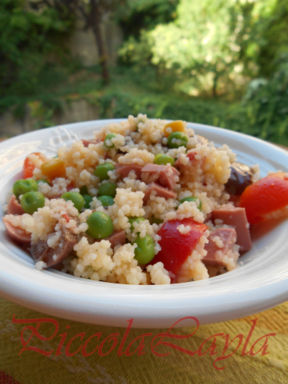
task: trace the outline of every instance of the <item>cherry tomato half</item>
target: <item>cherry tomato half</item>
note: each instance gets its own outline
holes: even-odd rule
[[[265,220],[266,216],[267,215],[283,208],[288,205],[288,175],[282,172],[271,174],[257,181],[246,188],[240,198],[240,206],[245,208],[248,221],[252,224],[255,224]]]

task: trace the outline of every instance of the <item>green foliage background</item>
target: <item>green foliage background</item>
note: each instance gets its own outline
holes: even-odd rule
[[[202,0],[197,2],[188,0],[126,0],[125,6],[113,8],[110,16],[121,28],[124,40],[119,52],[117,65],[110,68],[112,82],[104,86],[101,81],[99,65],[87,68],[76,58],[72,57],[66,45],[67,39],[74,29],[78,15],[57,12],[56,8],[46,7],[36,10],[26,0],[1,0],[0,5],[0,114],[10,109],[18,118],[23,118],[29,108],[36,120],[36,128],[56,123],[63,104],[72,99],[83,99],[92,104],[100,118],[123,117],[133,113],[143,112],[152,117],[181,119],[220,126],[244,132],[278,143],[288,144],[288,2],[283,0]]]
[[[59,43],[54,43],[60,38],[63,42],[71,26],[71,21],[60,19],[58,13],[53,9],[46,8],[41,12],[33,12],[27,8],[24,0],[1,0],[0,6],[0,96],[7,95],[7,91],[12,94],[27,95],[39,90],[39,87],[48,85],[42,83],[43,73],[49,71],[49,66],[52,61],[55,64],[55,57],[58,56],[59,64],[64,57],[62,46],[61,49]]]

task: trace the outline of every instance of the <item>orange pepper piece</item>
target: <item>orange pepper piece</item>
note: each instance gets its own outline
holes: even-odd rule
[[[186,127],[184,122],[180,120],[176,121],[173,121],[169,123],[166,124],[164,128],[164,134],[167,138],[172,132],[186,132]]]
[[[66,170],[65,166],[64,161],[58,158],[53,158],[43,163],[41,167],[41,170],[43,174],[44,175],[51,180],[52,180],[58,177],[65,177],[66,175]]]

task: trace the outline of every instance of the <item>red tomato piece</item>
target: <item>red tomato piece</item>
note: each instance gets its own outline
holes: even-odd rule
[[[288,175],[282,172],[271,174],[257,181],[246,188],[240,198],[240,206],[245,208],[248,221],[252,224],[255,224],[265,220],[265,216],[271,213],[282,209],[288,205]]]
[[[195,159],[197,154],[196,151],[190,151],[192,152],[189,152],[188,151],[187,156],[192,163]]]
[[[23,166],[23,177],[24,179],[33,177],[33,172],[35,168],[35,164],[31,158],[30,159],[30,155],[29,155],[25,158]],[[45,162],[46,158],[42,153],[37,152],[30,154],[36,156]]]
[[[67,186],[67,191],[71,191],[70,190],[75,188],[75,184],[72,180]]]
[[[62,214],[62,217],[66,220],[67,224],[70,220],[70,217],[66,214],[64,214],[66,213]]]
[[[164,223],[157,234],[162,237],[159,243],[161,247],[161,251],[157,254],[153,260],[153,265],[157,262],[163,262],[165,268],[176,275],[182,265],[195,248],[199,240],[208,227],[205,224],[199,223],[190,218],[188,218],[181,220],[171,220]],[[189,232],[185,233],[180,233],[177,227],[181,225],[190,226]]]

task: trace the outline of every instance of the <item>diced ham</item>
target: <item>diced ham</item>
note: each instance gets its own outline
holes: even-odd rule
[[[26,244],[30,243],[31,239],[31,234],[27,232],[23,229],[12,224],[8,217],[4,216],[3,221],[6,228],[7,233],[11,239],[21,244]]]
[[[134,171],[137,177],[140,178],[141,174],[142,166],[138,164],[134,164],[132,163],[130,164],[117,164],[116,166],[116,170],[119,177],[123,178],[127,177],[130,171]]]
[[[239,254],[238,252],[234,250],[234,246],[236,243],[237,236],[235,228],[218,228],[211,233],[208,238],[208,242],[205,247],[207,254],[201,261],[207,266],[218,267],[225,267],[228,269],[235,267]]]
[[[144,182],[148,183],[152,183],[156,182],[160,184],[164,187],[174,190],[177,182],[178,181],[179,171],[175,168],[169,165],[161,165],[150,163],[143,166],[136,164],[130,163],[132,164],[117,164],[116,168],[118,176],[122,178],[127,177],[130,171],[134,171],[137,177],[137,178],[141,178]]]
[[[35,261],[35,262],[42,261],[46,263],[46,268],[53,267],[59,265],[72,251],[74,246],[77,242],[77,236],[67,229],[63,228],[62,231],[62,235],[59,244],[54,248],[49,247],[46,241],[39,241],[36,243],[31,245],[30,251],[31,255]]]
[[[181,162],[179,157],[178,157],[174,164],[174,166],[178,168],[178,167],[182,168],[180,167],[183,166],[182,162]]]
[[[162,185],[165,186],[170,189],[173,190],[175,189],[177,181],[179,181],[179,175],[180,175],[179,171],[175,168],[171,166],[168,166],[168,170],[164,172],[161,172],[159,178],[158,182]]]
[[[81,140],[84,146],[84,147],[88,147],[90,145],[88,144],[93,144],[93,140],[89,140],[83,139]]]
[[[239,207],[235,208],[223,209],[225,208],[214,210],[212,213],[212,218],[214,221],[218,219],[222,220],[224,224],[230,225],[235,228],[237,235],[237,243],[240,247],[240,252],[245,252],[250,250],[252,246],[252,243],[249,228],[249,224],[246,215],[245,209]]]
[[[194,160],[195,160],[197,152],[193,150],[189,152],[188,151],[187,156],[192,163]]]
[[[105,240],[110,240],[111,245],[113,248],[117,245],[123,245],[125,243],[126,239],[126,234],[124,230],[122,230],[114,233]]]
[[[24,211],[21,205],[18,201],[15,195],[13,194],[9,200],[7,209],[7,213],[10,214],[16,215],[20,215],[24,214]]]
[[[151,183],[148,187],[145,193],[144,199],[144,203],[146,203],[148,200],[152,192],[155,192],[157,196],[163,197],[167,199],[172,198],[176,198],[177,196],[177,194],[173,191],[170,190],[155,183]]]
[[[84,147],[88,147],[91,144],[97,144],[102,141],[102,138],[99,137],[99,138],[89,140],[83,139],[81,140],[84,146]]]
[[[148,163],[144,166],[143,167],[142,172],[145,172],[158,174],[167,170],[167,165],[161,165],[152,163]]]
[[[156,181],[163,186],[168,188],[172,190],[174,190],[180,174],[178,170],[170,165],[161,165],[150,163],[145,165],[142,169],[142,174],[144,177],[151,177],[150,182],[156,182]]]

